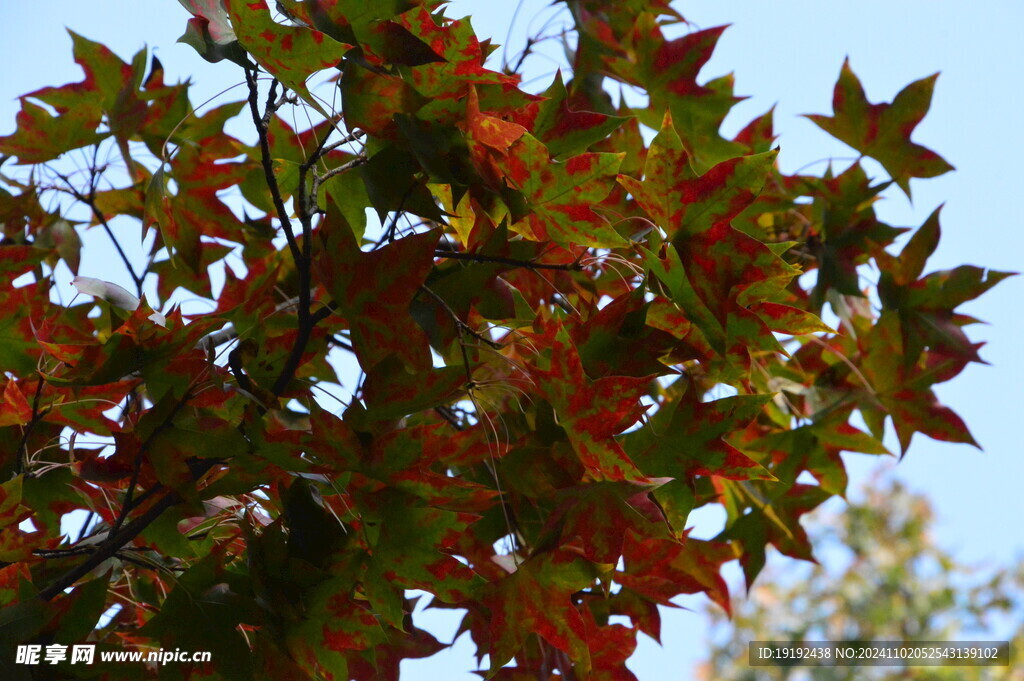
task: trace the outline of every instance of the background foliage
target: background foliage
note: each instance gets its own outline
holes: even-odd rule
[[[819,554],[830,554],[830,569],[817,564],[799,572],[765,571],[746,599],[739,599],[731,619],[710,608],[708,614],[716,622],[714,642],[708,660],[703,664],[699,678],[755,681],[759,679],[908,679],[907,670],[897,667],[860,667],[800,669],[755,669],[748,666],[747,643],[754,640],[809,641],[937,641],[994,640],[1006,635],[993,633],[1020,619],[1024,589],[1024,571],[1020,565],[996,568],[964,565],[935,542],[933,509],[925,497],[914,493],[891,477],[891,471],[878,469],[861,502],[853,504],[841,514],[815,518],[810,534]],[[951,679],[1022,679],[1022,671],[1011,656],[1011,667],[920,667],[912,670],[913,678],[925,681]],[[1011,650],[1019,650],[1024,641],[1024,629],[1018,624],[1010,637]]]
[[[215,665],[176,673],[245,678],[259,668],[285,677],[389,678],[403,658],[433,654],[442,645],[412,624],[406,589],[427,590],[437,606],[466,609],[465,625],[494,674],[509,678],[585,675],[631,678],[624,666],[638,630],[658,636],[658,609],[677,594],[700,592],[729,607],[719,565],[738,557],[752,582],[769,543],[795,558],[811,557],[798,516],[846,488],[840,450],[882,453],[883,422],[889,417],[905,450],[916,431],[948,441],[974,442],[963,423],[930,389],[979,359],[956,308],[1006,276],[970,266],[921,276],[940,233],[937,211],[895,257],[884,251],[902,231],[879,222],[871,205],[888,182],[869,179],[859,163],[818,176],[782,174],[774,164],[770,111],[730,140],[717,131],[734,98],[730,77],[696,82],[722,29],[663,34],[679,18],[665,3],[569,3],[577,25],[571,77],[560,78],[540,97],[521,90],[514,68],[491,70],[468,22],[442,19],[434,3],[285,3],[278,13],[258,3],[193,3],[185,40],[211,61],[233,62],[245,75],[249,100],[192,113],[185,85],[169,86],[143,52],[127,64],[97,43],[74,36],[84,81],[26,95],[16,132],[0,141],[0,152],[16,158],[5,174],[3,264],[14,285],[3,291],[5,396],[4,631],[17,640],[72,642],[87,634],[104,645],[212,648]],[[949,164],[909,139],[930,101],[934,76],[911,84],[890,103],[869,104],[852,70],[843,67],[832,114],[811,120],[882,165],[909,196],[911,178],[940,175]],[[149,263],[139,271],[122,255],[136,292],[80,277],[75,286],[93,302],[55,306],[54,272],[80,267],[80,230],[106,231],[114,244],[148,231]],[[724,534],[709,542],[686,537],[687,513],[720,502],[730,517]],[[186,315],[162,304],[179,288],[216,300],[214,313]],[[78,508],[91,513],[79,536],[61,538],[60,518]],[[603,87],[609,79],[639,90],[648,102],[614,101]],[[358,384],[335,391],[346,352],[363,371]],[[223,132],[236,116],[256,129],[255,145]],[[211,284],[209,266],[230,262],[223,287]],[[877,291],[859,277],[869,263],[880,272]],[[835,314],[835,334],[815,316],[827,305]],[[94,630],[99,614],[118,603],[114,620]]]

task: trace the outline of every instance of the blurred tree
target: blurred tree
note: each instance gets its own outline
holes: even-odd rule
[[[926,498],[909,490],[886,469],[880,469],[862,492],[862,500],[852,504],[841,513],[820,518],[809,531],[823,564],[795,571],[791,562],[782,570],[766,569],[746,599],[736,598],[731,623],[720,609],[708,609],[714,623],[709,658],[699,667],[699,680],[760,681],[770,679],[829,681],[951,680],[1024,680],[1024,669],[1012,665],[1024,643],[1024,624],[1013,631],[1010,667],[828,667],[756,668],[748,666],[748,642],[758,640],[791,641],[851,641],[1002,640],[1013,617],[1019,615],[1024,604],[1024,561],[1013,568],[994,569],[963,565],[933,540],[933,509]]]

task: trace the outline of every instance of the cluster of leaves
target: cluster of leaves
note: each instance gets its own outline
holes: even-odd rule
[[[816,529],[810,530],[817,549],[828,551],[833,557],[830,569],[815,564],[811,569],[785,573],[767,569],[745,600],[739,603],[729,622],[717,612],[709,612],[717,623],[716,637],[698,678],[755,681],[773,679],[895,680],[907,678],[907,669],[896,667],[861,667],[757,669],[748,666],[748,642],[753,640],[862,642],[867,641],[941,641],[1006,639],[1006,632],[993,633],[998,620],[1018,621],[1024,605],[1024,565],[987,571],[961,564],[932,540],[933,514],[929,502],[880,469],[860,500],[836,516],[815,519]],[[1001,667],[948,666],[914,668],[913,677],[922,681],[989,680],[1021,681],[1024,670]],[[1019,626],[1009,636],[1012,651],[1024,644],[1024,626]]]
[[[886,169],[892,180],[872,181],[859,163],[822,177],[779,172],[770,111],[728,140],[719,129],[736,98],[730,76],[697,83],[722,28],[679,33],[683,18],[664,0],[570,0],[564,8],[574,23],[571,78],[559,77],[540,95],[522,90],[520,74],[487,66],[494,46],[478,40],[468,21],[446,18],[440,0],[281,0],[181,0],[192,15],[182,41],[245,79],[248,98],[194,113],[185,84],[167,85],[159,62],[141,52],[127,64],[102,45],[72,34],[84,81],[26,94],[14,133],[0,140],[7,169],[0,179],[1,365],[4,375],[0,446],[0,641],[124,647],[211,650],[213,663],[162,670],[186,678],[395,679],[402,659],[430,656],[446,646],[413,623],[411,590],[432,594],[432,606],[463,611],[463,624],[495,679],[633,679],[625,665],[640,632],[659,638],[659,610],[679,594],[702,593],[729,609],[721,565],[737,558],[753,582],[771,545],[790,557],[813,559],[799,517],[846,487],[841,451],[879,454],[887,416],[905,450],[914,434],[973,444],[966,426],[931,390],[980,358],[957,308],[1007,275],[972,267],[922,274],[940,234],[937,211],[895,256],[885,251],[903,231],[878,220],[873,205],[886,187],[951,169],[940,157],[908,139],[928,108],[934,77],[910,85],[890,104],[870,104],[848,66],[835,89],[834,115],[812,120]],[[87,302],[56,304],[60,277],[79,272],[82,232],[105,232],[136,291],[80,276],[74,283]],[[713,541],[688,537],[687,515],[707,503],[724,505],[728,525]],[[187,314],[167,302],[181,290],[213,300],[214,311]],[[95,666],[66,673],[156,675],[154,669]],[[644,104],[608,96],[609,82],[640,90]],[[147,233],[143,264],[120,244]],[[877,289],[863,286],[859,272],[871,264],[881,273]],[[225,131],[242,121],[256,134],[250,144]],[[333,393],[356,364],[360,375],[342,398]],[[88,516],[77,534],[64,527],[74,511]],[[818,316],[828,303],[839,321],[833,331]]]

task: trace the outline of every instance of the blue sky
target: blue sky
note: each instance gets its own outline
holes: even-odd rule
[[[725,122],[731,132],[775,104],[783,170],[790,171],[828,156],[849,157],[852,153],[798,114],[831,112],[832,86],[847,55],[872,101],[889,100],[908,82],[941,70],[930,114],[917,129],[913,140],[940,152],[958,171],[933,180],[913,181],[913,206],[899,192],[888,192],[878,211],[890,224],[917,227],[937,205],[944,202],[942,242],[927,269],[946,269],[965,262],[1003,270],[1021,270],[1024,263],[1024,212],[1021,208],[1018,128],[1024,118],[1024,60],[1019,46],[1024,4],[1015,0],[989,0],[973,3],[865,0],[855,3],[826,3],[819,0],[702,0],[675,5],[687,18],[702,28],[731,23],[702,79],[735,71],[737,93],[748,96]],[[985,452],[918,437],[896,474],[930,497],[937,509],[939,541],[963,561],[1007,563],[1024,554],[1024,456],[1019,426],[1024,420],[1024,363],[1020,362],[1024,284],[1017,277],[1002,284],[965,311],[992,324],[968,329],[972,338],[989,341],[981,354],[992,366],[971,366],[950,385],[939,389],[940,398],[963,415]],[[2,3],[0,15],[4,29],[5,63],[0,78],[0,135],[12,132],[19,93],[81,79],[64,26],[106,44],[126,59],[147,42],[161,59],[170,79],[192,78],[194,103],[228,86],[240,74],[228,64],[209,65],[176,40],[184,28],[187,13],[173,0],[83,2],[79,0],[55,0],[45,3]],[[703,648],[703,616],[680,609],[665,615],[664,649],[644,638],[631,666],[642,681],[665,678],[666,670],[681,678]],[[451,16],[473,15],[478,33],[504,43],[510,27],[520,41],[528,27],[537,30],[551,14],[548,3],[526,0],[513,23],[514,1],[458,0],[449,12]],[[411,664],[408,671],[417,678],[468,679],[470,645],[427,662]],[[526,63],[540,90],[546,85],[555,62],[541,56]],[[870,457],[847,456],[854,488],[876,462]],[[703,534],[714,534],[714,514],[701,518]],[[99,261],[94,277],[108,268]]]

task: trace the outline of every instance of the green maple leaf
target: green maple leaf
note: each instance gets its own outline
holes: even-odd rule
[[[657,125],[657,116],[667,109],[671,111],[680,135],[696,169],[703,171],[722,161],[740,156],[744,151],[743,145],[726,139],[720,134],[720,126],[734,104],[742,100],[733,95],[733,77],[729,75],[714,79],[702,85],[697,83],[698,74],[711,57],[718,40],[727,27],[722,26],[693,32],[672,40],[666,40],[652,13],[646,12],[639,16],[626,40],[633,53],[630,58],[609,59],[609,66],[625,79],[646,89],[650,97],[650,107],[638,113],[643,122],[653,127]]]
[[[805,115],[828,133],[862,153],[879,161],[892,178],[909,198],[910,194],[910,178],[929,178],[939,176],[955,168],[933,151],[910,141],[910,135],[929,110],[937,74],[913,82],[898,93],[891,103],[870,103],[859,80],[852,70],[847,59],[844,63],[833,94],[833,116]]]
[[[627,436],[625,446],[648,475],[687,478],[698,475],[709,475],[736,480],[773,479],[770,473],[723,438],[740,430],[755,418],[765,404],[771,399],[770,395],[740,395],[707,402],[696,401],[696,390],[688,390],[684,397],[664,406],[652,419],[651,428],[642,429]]]
[[[613,187],[613,181],[624,154],[604,153],[585,153],[570,158],[563,162],[553,162],[545,145],[532,135],[524,134],[509,149],[508,153],[500,162],[506,181],[521,193],[531,211],[526,217],[512,225],[512,229],[535,241],[552,240],[562,245],[575,244],[601,248],[623,247],[626,242],[612,227],[608,220],[591,209],[606,197]]]
[[[375,251],[365,252],[360,250],[351,229],[341,223],[336,205],[329,200],[327,220],[320,231],[326,245],[316,267],[338,307],[338,312],[350,325],[353,346],[363,368],[368,371],[391,355],[396,355],[408,366],[422,371],[430,368],[430,359],[427,336],[409,314],[409,306],[433,265],[434,248],[440,235],[437,231],[418,234],[397,240]]]
[[[372,574],[388,583],[410,589],[421,589],[433,593],[441,600],[448,603],[464,602],[473,598],[484,582],[471,568],[447,553],[478,517],[472,514],[454,512],[426,506],[414,497],[400,493],[386,494],[380,509],[379,532],[368,568]]]
[[[703,174],[699,174],[692,168],[690,156],[685,149],[670,114],[666,114],[660,132],[652,142],[645,168],[643,181],[620,175],[618,179],[620,184],[633,195],[649,216],[667,232],[669,239],[680,239],[702,234],[718,224],[727,223],[757,198],[775,162],[777,151],[773,151],[735,158],[719,163]]]
[[[814,562],[810,541],[799,521],[800,516],[812,510],[830,497],[830,493],[817,486],[797,483],[788,488],[784,485],[770,483],[759,485],[749,482],[725,482],[729,495],[741,500],[745,506],[752,506],[751,511],[733,519],[727,527],[714,541],[736,541],[742,549],[740,560],[746,580],[748,590],[765,564],[765,546],[770,543],[786,556]]]
[[[697,402],[694,390],[689,390],[687,394],[662,408],[652,419],[650,427],[640,429],[624,437],[623,446],[644,473],[655,478],[673,478],[653,493],[677,533],[685,529],[687,517],[695,502],[693,484],[694,476],[713,476],[729,479],[774,479],[771,474],[741,451],[726,441],[726,437],[741,429],[755,417],[770,397],[765,395],[736,396],[708,402]]]
[[[483,602],[490,611],[491,673],[495,672],[508,662],[523,646],[529,636],[536,634],[560,650],[568,654],[579,670],[586,673],[590,666],[590,652],[587,644],[584,620],[570,598],[576,592],[592,583],[596,577],[593,565],[586,561],[562,554],[541,554],[518,566],[515,572],[494,584]]]
[[[561,160],[586,151],[593,144],[604,139],[629,119],[624,117],[610,116],[602,113],[572,109],[569,96],[559,71],[551,85],[543,94],[545,100],[532,104],[514,120],[529,130],[546,145],[552,157]]]
[[[503,110],[524,104],[524,94],[514,87],[518,82],[518,76],[512,76],[487,69],[484,65],[486,58],[485,45],[480,42],[468,20],[449,20],[440,13],[431,14],[427,6],[419,6],[394,17],[394,23],[407,31],[410,35],[427,46],[441,59],[401,68],[403,79],[411,83],[414,89],[429,101],[418,115],[422,120],[455,121],[464,109],[464,100],[472,83],[481,93],[482,100],[494,97],[495,102],[501,102]]]
[[[963,421],[953,410],[939,403],[938,399],[929,386],[959,372],[969,359],[960,358],[939,362],[930,362],[930,366],[916,360],[912,365],[905,360],[907,335],[900,313],[887,309],[882,314],[866,340],[867,355],[863,361],[863,372],[874,391],[874,397],[891,417],[904,455],[915,433],[920,432],[940,441],[964,443],[980,448]]]
[[[954,309],[961,304],[972,300],[1013,274],[964,265],[948,271],[935,272],[921,277],[926,261],[938,245],[940,233],[939,216],[940,208],[934,211],[924,224],[917,230],[897,257],[880,250],[875,255],[881,274],[878,287],[879,296],[885,308],[898,310],[903,331],[904,363],[909,367],[916,363],[926,346],[935,352],[973,362],[984,362],[977,354],[978,345],[971,342],[960,326],[965,322],[958,319]]]
[[[565,549],[578,552],[594,563],[614,565],[622,555],[626,532],[631,531],[640,536],[670,537],[661,509],[650,499],[650,493],[668,481],[663,479],[640,483],[631,481],[590,483],[564,490],[560,496],[562,501],[549,523],[560,530],[560,546]],[[545,543],[542,538],[537,544]]]
[[[306,86],[306,81],[312,73],[337,66],[351,46],[334,40],[325,34],[310,28],[286,26],[274,21],[264,0],[229,0],[227,4],[227,11],[239,43],[251,54],[254,59],[285,86],[297,93],[316,110],[327,116],[322,103],[312,96]]]
[[[552,348],[547,368],[531,367],[530,371],[537,382],[541,393],[553,407],[580,461],[592,477],[599,480],[639,480],[643,477],[615,439],[616,435],[636,422],[645,409],[639,403],[639,398],[646,393],[652,377],[605,377],[592,381],[585,375],[580,357],[566,330],[553,321],[547,330]]]

